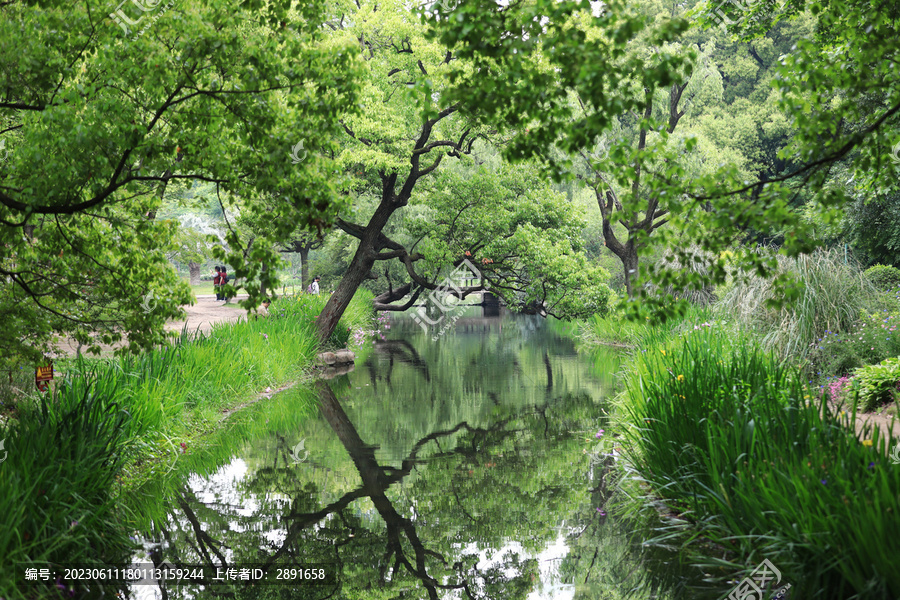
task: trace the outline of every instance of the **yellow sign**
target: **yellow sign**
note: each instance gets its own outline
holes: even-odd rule
[[[49,364],[51,365],[37,367],[35,375],[36,386],[40,392],[46,391],[49,387],[48,382],[54,379],[53,363]]]

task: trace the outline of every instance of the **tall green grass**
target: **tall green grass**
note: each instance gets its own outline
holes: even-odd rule
[[[328,298],[303,294],[295,298],[281,298],[270,306],[270,317],[214,326],[208,336],[183,334],[175,344],[141,355],[92,360],[57,361],[62,376],[51,401],[18,401],[19,417],[3,425],[0,431],[9,458],[0,465],[0,599],[27,597],[19,587],[23,575],[16,562],[48,560],[66,564],[98,562],[111,565],[128,556],[132,544],[127,535],[143,518],[121,502],[125,494],[153,489],[152,482],[171,472],[182,457],[199,455],[196,450],[225,430],[234,444],[250,429],[244,418],[229,416],[238,408],[257,399],[261,393],[292,381],[304,386],[309,380],[308,369],[320,349],[313,322]],[[371,294],[364,291],[355,296],[330,343],[345,343],[351,329],[368,326],[372,317]],[[300,394],[301,403],[291,406],[295,414],[311,415],[315,395]]]
[[[130,416],[110,396],[99,393],[60,393],[51,400],[44,398],[38,408],[22,408],[18,421],[0,430],[0,438],[6,441],[6,459],[0,466],[0,512],[4,524],[0,529],[0,554],[3,566],[0,570],[0,598],[45,597],[51,585],[36,596],[40,588],[24,589],[24,565],[49,562],[57,566],[76,563],[99,566],[124,566],[134,545],[119,520],[114,491],[116,478],[124,465]]]
[[[723,330],[701,330],[650,348],[640,355],[628,384],[625,414],[629,447],[628,460],[651,488],[694,525],[697,533],[737,553],[741,563],[706,558],[707,565],[751,568],[767,557],[793,586],[792,597],[890,600],[900,597],[900,574],[895,568],[900,549],[900,522],[896,517],[900,495],[900,472],[887,456],[891,440],[881,437],[877,428],[864,431],[871,444],[863,443],[820,403],[812,401],[800,371],[750,341]]]
[[[223,409],[253,397],[266,389],[303,377],[319,350],[314,321],[327,298],[304,294],[294,298],[282,298],[270,305],[270,317],[214,325],[208,336],[184,334],[174,345],[138,356],[131,355],[91,361],[75,360],[68,365],[63,385],[79,395],[89,388],[96,393],[112,396],[132,416],[127,431],[128,439],[154,440],[177,451],[182,436],[195,433],[221,418]],[[369,321],[372,315],[369,292],[357,294],[337,329],[345,331]]]
[[[579,338],[583,346],[590,348],[600,345],[623,346],[637,348],[656,343],[680,332],[701,326],[708,325],[713,313],[708,308],[691,305],[685,315],[675,316],[662,323],[653,324],[627,319],[622,311],[608,316],[593,315],[580,326]]]
[[[780,274],[791,274],[802,286],[799,297],[776,309],[769,306],[768,301],[775,299],[773,279],[755,276],[731,286],[715,306],[715,317],[734,323],[739,330],[755,332],[766,346],[786,357],[805,358],[816,340],[824,337],[827,332],[838,333],[852,330],[866,310],[875,310],[879,305],[878,291],[863,273],[859,265],[835,250],[819,250],[814,253],[793,258],[778,256]]]

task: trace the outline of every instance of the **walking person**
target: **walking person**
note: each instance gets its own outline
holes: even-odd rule
[[[319,294],[319,285],[320,277],[316,276],[311,284],[307,287],[307,292],[313,294]]]
[[[216,295],[216,302],[221,300],[221,266],[215,266],[215,272],[213,280],[214,291]]]
[[[226,267],[222,265],[221,270],[220,286],[221,292],[221,299],[225,301],[226,305],[230,299],[227,295],[225,286],[228,284],[229,280]]]

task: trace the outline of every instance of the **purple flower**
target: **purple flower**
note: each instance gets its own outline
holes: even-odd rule
[[[598,439],[602,437],[604,433],[604,431],[605,430],[601,429],[595,434],[595,438],[599,438]]]
[[[600,516],[606,516],[606,513],[602,509],[598,507],[598,508],[596,509]]]
[[[827,485],[827,479],[824,479],[820,480],[820,482],[822,485]]]
[[[874,462],[870,462],[868,465],[868,469],[872,470],[873,469],[874,469],[875,464]]]

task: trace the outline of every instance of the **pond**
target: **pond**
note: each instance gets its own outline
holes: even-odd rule
[[[682,565],[677,554],[660,547],[645,548],[632,516],[618,515],[612,503],[614,463],[618,454],[617,440],[606,431],[621,356],[611,352],[591,361],[577,355],[574,345],[541,317],[470,308],[461,313],[451,329],[437,337],[404,315],[392,315],[390,329],[348,374],[316,383],[320,414],[281,428],[274,420],[264,434],[240,442],[221,467],[187,477],[168,494],[166,518],[157,520],[141,560],[180,566],[233,567],[236,587],[218,583],[205,588],[184,584],[131,586],[132,598],[246,597],[251,598],[515,598],[530,599],[719,597],[723,591],[703,588],[702,574]],[[241,569],[249,580],[256,576],[253,569],[265,569],[266,586],[240,584]],[[299,400],[300,391],[285,391],[280,401]]]

